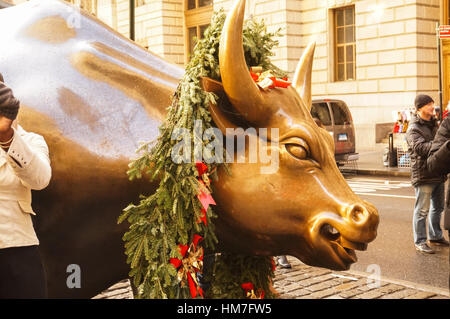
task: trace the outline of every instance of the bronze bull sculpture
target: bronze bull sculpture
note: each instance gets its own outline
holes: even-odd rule
[[[171,96],[183,74],[183,70],[144,50],[92,17],[82,12],[77,28],[66,24],[78,11],[74,7],[59,1],[44,2],[33,1],[0,11],[0,69],[7,83],[22,102],[18,122],[24,129],[44,136],[49,146],[53,172],[52,179],[47,189],[33,193],[33,208],[38,213],[34,221],[47,273],[50,297],[67,298],[85,298],[94,296],[109,286],[127,277],[129,271],[121,238],[129,225],[117,225],[117,217],[130,202],[136,202],[139,194],[148,194],[156,187],[145,180],[129,183],[126,172],[139,141],[148,141],[156,138]],[[378,214],[376,208],[357,197],[345,182],[334,161],[333,142],[328,133],[315,124],[309,113],[311,105],[311,76],[314,45],[309,46],[301,60],[291,88],[261,91],[254,83],[245,64],[242,47],[242,29],[245,1],[241,0],[234,5],[227,19],[220,47],[220,66],[223,83],[213,83],[214,91],[224,91],[233,111],[249,127],[279,129],[279,170],[270,174],[260,174],[261,164],[231,163],[232,176],[218,170],[220,183],[213,184],[218,216],[217,231],[222,249],[247,254],[273,255],[290,254],[309,264],[334,269],[347,269],[356,260],[355,249],[363,250],[376,236]],[[211,113],[218,128],[222,131],[237,124],[219,106],[211,105]],[[67,267],[73,263],[81,268],[81,288],[68,289],[66,282]]]

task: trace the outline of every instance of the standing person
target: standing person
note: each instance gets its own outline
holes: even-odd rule
[[[444,207],[444,177],[431,174],[427,168],[427,160],[437,128],[436,118],[434,116],[434,101],[429,95],[419,94],[415,100],[416,114],[413,118],[407,131],[407,137],[408,149],[411,160],[411,178],[415,191],[416,198],[415,203],[413,221],[414,242],[416,250],[420,252],[431,254],[435,252],[427,243],[426,221],[428,216],[428,239],[431,244],[435,244],[448,245],[448,241],[444,239],[442,230],[440,226],[441,215]]]
[[[430,150],[430,156],[427,160],[427,165],[430,173],[438,175],[445,175],[450,174],[450,117],[446,116],[444,119],[442,124],[438,130],[433,142],[432,146]],[[447,187],[447,196],[444,214],[444,227],[448,232],[450,238],[450,184]],[[450,272],[449,274],[449,288],[450,286]],[[450,253],[449,255],[449,265],[450,263]]]
[[[0,298],[47,298],[47,291],[45,274],[38,248],[39,242],[33,227],[31,216],[34,213],[31,206],[31,189],[38,190],[45,188],[49,183],[51,176],[51,170],[47,144],[42,136],[27,132],[17,125],[16,119],[20,103],[14,96],[12,90],[3,83],[3,78],[0,73]]]

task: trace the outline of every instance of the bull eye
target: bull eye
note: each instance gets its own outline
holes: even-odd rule
[[[304,147],[300,145],[296,144],[286,144],[285,146],[288,153],[292,155],[294,157],[300,160],[304,160],[308,158],[309,154],[308,155],[308,150]]]

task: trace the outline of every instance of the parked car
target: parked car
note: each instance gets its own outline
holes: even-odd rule
[[[335,145],[335,158],[338,165],[342,165],[348,161],[354,161],[359,159],[359,154],[355,152],[355,131],[353,121],[350,110],[344,101],[331,99],[312,100],[311,116],[317,121],[333,136]]]

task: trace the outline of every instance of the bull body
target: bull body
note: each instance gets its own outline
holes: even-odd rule
[[[127,224],[116,225],[122,209],[132,202],[137,202],[139,193],[147,194],[156,188],[144,181],[129,183],[126,172],[131,158],[136,157],[135,149],[140,141],[151,141],[157,137],[159,126],[178,82],[184,71],[137,46],[94,18],[79,12],[76,8],[59,1],[33,1],[0,11],[0,69],[7,83],[22,102],[17,122],[26,130],[43,135],[50,149],[52,172],[51,184],[43,191],[33,192],[33,208],[38,214],[33,221],[40,243],[40,248],[47,272],[50,297],[92,297],[108,286],[127,277],[129,271],[121,237],[127,229]],[[81,268],[81,289],[67,289],[67,266],[75,263]],[[72,29],[67,23],[71,20],[80,24]]]
[[[129,270],[124,253],[122,236],[129,226],[125,223],[118,226],[117,217],[130,202],[137,202],[139,194],[150,194],[157,187],[144,180],[129,183],[126,171],[140,141],[157,139],[159,127],[176,86],[184,71],[139,47],[94,18],[84,13],[79,18],[77,9],[60,1],[32,1],[15,7],[0,10],[0,71],[21,102],[19,123],[24,129],[44,136],[49,147],[53,174],[50,184],[45,190],[33,193],[33,207],[37,214],[34,223],[47,273],[50,297],[89,298],[127,276]],[[305,96],[293,87],[273,90],[264,100],[276,100],[278,104],[250,105],[265,116],[257,119],[249,112],[243,112],[238,89],[229,86],[227,80],[235,71],[221,65],[223,90],[229,98],[230,107],[245,115],[241,118],[251,126],[280,128],[280,169],[271,175],[260,175],[260,166],[253,164],[231,164],[232,177],[219,170],[220,183],[213,186],[218,215],[217,230],[223,249],[240,253],[267,255],[291,254],[310,264],[336,269],[346,269],[355,259],[352,249],[364,249],[367,242],[375,239],[378,217],[375,208],[359,199],[348,187],[334,163],[332,141],[327,133],[316,126],[309,114],[312,56],[310,51],[298,74],[307,81],[297,80],[310,93]],[[241,39],[231,32],[234,19],[243,19],[243,2],[237,2],[232,11],[225,32],[231,35],[221,43],[221,64],[234,48],[226,44],[235,41],[242,52]],[[81,289],[67,289],[67,266],[75,263],[81,267]],[[231,122],[218,107],[210,109],[217,126],[222,129]],[[315,160],[298,162],[291,156],[299,151],[297,142],[304,146]],[[328,233],[325,226],[338,228],[339,235]],[[252,82],[236,81],[245,89]],[[74,28],[68,25],[70,21],[78,23]]]

